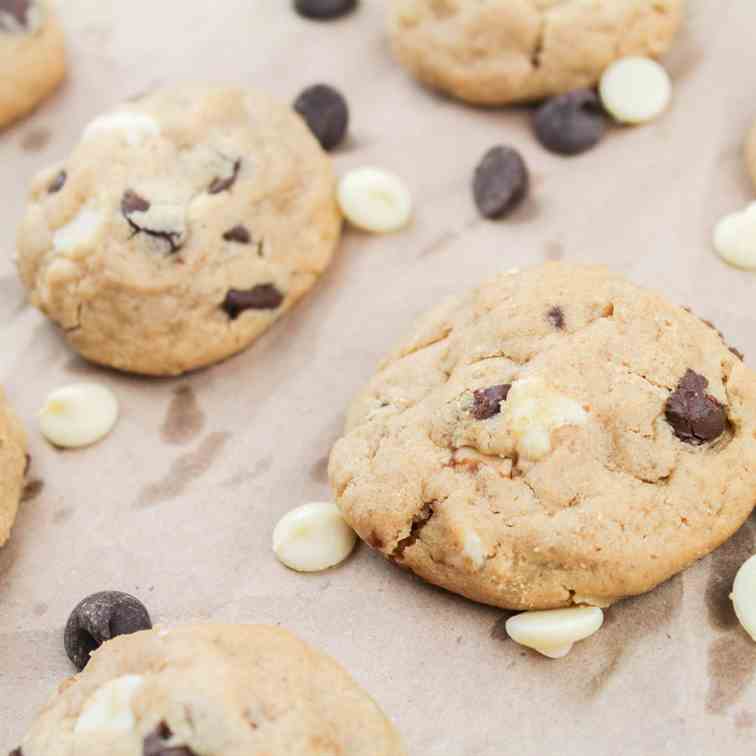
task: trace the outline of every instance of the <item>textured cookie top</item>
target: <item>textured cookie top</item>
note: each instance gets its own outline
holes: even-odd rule
[[[681,22],[684,0],[478,0],[391,0],[389,25],[395,52],[400,60],[420,79],[429,85],[474,103],[495,104],[535,99],[595,84],[603,71],[613,60],[628,55],[658,56],[667,50]]]
[[[398,735],[376,705],[336,663],[281,629],[262,626],[204,625],[141,632],[110,641],[94,654],[85,671],[64,683],[36,720],[20,749],[24,756],[247,756],[258,754],[269,756],[402,756],[404,752]]]
[[[507,608],[550,608],[585,602],[601,605],[648,590],[720,544],[748,517],[756,500],[756,377],[723,342],[717,331],[687,312],[601,268],[551,265],[518,274],[502,275],[464,297],[444,303],[421,320],[414,332],[387,360],[350,410],[345,437],[336,444],[330,462],[330,477],[343,514],[367,543],[430,581],[474,599]]]
[[[13,523],[15,519],[24,483],[25,470],[27,465],[26,451],[27,447],[26,437],[20,423],[8,405],[3,392],[0,389],[0,547],[8,540]]]
[[[260,93],[234,89],[187,88],[157,92],[96,119],[86,127],[81,142],[66,162],[36,177],[29,205],[18,239],[20,273],[34,303],[63,328],[71,344],[89,359],[126,370],[148,373],[177,373],[212,362],[241,349],[297,301],[309,289],[330,262],[342,223],[334,199],[334,182],[330,162],[297,114]]]

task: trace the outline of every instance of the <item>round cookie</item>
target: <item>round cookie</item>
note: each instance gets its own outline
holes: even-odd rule
[[[746,165],[755,187],[756,185],[756,122],[755,122],[749,133],[746,144]]]
[[[691,314],[601,268],[553,264],[520,273],[503,274],[463,297],[449,300],[423,318],[406,341],[388,357],[348,413],[346,433],[332,451],[329,472],[336,499],[347,521],[369,545],[428,581],[478,601],[508,609],[547,609],[579,604],[605,605],[649,590],[722,544],[747,519],[756,501],[756,377],[712,327]]]
[[[338,664],[287,632],[273,627],[245,625],[197,625],[141,632],[112,639],[95,652],[84,671],[64,683],[35,721],[19,749],[24,756],[227,756],[262,754],[269,756],[325,756],[403,756],[405,752],[395,730],[377,706]]]
[[[0,392],[0,547],[7,542],[15,519],[24,485],[25,472],[28,462],[26,437],[21,425],[8,405],[1,389]]]
[[[616,59],[630,55],[659,56],[669,48],[682,21],[684,0],[490,0],[484,3],[479,0],[390,0],[389,28],[395,55],[419,80],[432,87],[474,104],[495,105],[534,100],[595,85],[608,65]]]
[[[242,350],[288,310],[313,286],[330,262],[340,236],[341,220],[335,198],[335,183],[330,162],[298,114],[261,93],[233,88],[181,88],[156,92],[92,121],[68,161],[35,177],[30,202],[18,236],[19,270],[32,302],[61,327],[68,342],[87,359],[125,371],[155,375],[177,374],[213,363]]]
[[[0,0],[0,128],[9,124],[32,110],[59,85],[65,74],[65,53],[63,32],[47,0]]]

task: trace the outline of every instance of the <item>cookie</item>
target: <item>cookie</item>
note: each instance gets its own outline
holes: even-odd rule
[[[756,123],[755,121],[748,136],[746,146],[746,165],[755,187],[756,187]]]
[[[430,582],[480,602],[511,609],[548,609],[580,604],[606,606],[626,596],[646,592],[722,544],[748,518],[756,501],[756,377],[714,329],[689,312],[601,268],[553,264],[520,273],[503,274],[464,296],[447,301],[430,312],[388,358],[349,410],[345,435],[333,448],[328,474],[345,519],[369,545]]]
[[[331,163],[300,116],[262,93],[232,88],[181,88],[157,92],[93,120],[67,162],[39,174],[33,183],[29,205],[18,238],[19,271],[33,303],[61,328],[68,342],[87,359],[125,371],[153,375],[178,374],[216,362],[242,350],[286,312],[314,285],[333,257],[341,227]]]
[[[37,718],[19,749],[24,756],[143,756],[242,756],[248,754],[315,756],[404,756],[399,736],[377,706],[335,662],[280,628],[246,625],[198,625],[169,629],[161,628],[118,637],[96,650],[84,672],[65,682]]]
[[[0,547],[7,542],[15,519],[24,485],[25,472],[28,464],[26,436],[20,423],[6,402],[3,392],[0,389]]]
[[[427,85],[474,104],[495,105],[534,100],[595,85],[608,65],[618,58],[631,55],[660,56],[669,48],[681,23],[685,0],[501,0],[390,0],[389,29],[395,55],[406,68]]]
[[[65,74],[65,53],[63,32],[47,0],[0,0],[0,128],[9,124],[28,113],[57,88]]]

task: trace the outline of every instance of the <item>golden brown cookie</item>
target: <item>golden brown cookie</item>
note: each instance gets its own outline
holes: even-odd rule
[[[602,268],[553,264],[517,274],[505,274],[431,311],[384,363],[349,411],[345,436],[335,445],[330,462],[330,479],[344,517],[368,544],[428,581],[481,602],[512,609],[543,609],[582,603],[602,606],[649,590],[717,547],[745,522],[756,501],[756,377],[714,329],[688,312]]]
[[[1,389],[0,391],[0,547],[8,540],[17,512],[24,484],[24,480],[27,463],[27,447],[26,436],[20,423],[8,405]]]

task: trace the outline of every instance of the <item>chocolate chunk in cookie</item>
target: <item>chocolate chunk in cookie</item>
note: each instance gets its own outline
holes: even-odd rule
[[[594,91],[589,89],[579,89],[550,99],[538,108],[534,117],[533,126],[537,138],[546,149],[559,154],[568,155],[577,155],[595,146],[604,135],[606,128],[606,119],[598,97]]]
[[[231,189],[236,182],[243,162],[239,159],[234,161],[231,175],[224,177],[216,177],[211,183],[208,188],[208,194],[217,194]]]
[[[23,753],[21,748],[20,747],[15,749],[9,753],[9,756],[23,756]]]
[[[240,224],[230,229],[223,234],[223,239],[226,241],[242,244],[251,244],[251,236],[247,228]]]
[[[270,310],[277,309],[282,303],[285,297],[274,284],[260,284],[248,290],[242,290],[230,289],[223,302],[222,307],[232,320],[237,318],[241,313],[247,310]]]
[[[3,16],[7,15],[21,27],[27,27],[29,18],[29,11],[32,4],[31,0],[0,0],[0,30],[9,29],[3,22]]]
[[[65,170],[61,170],[54,178],[48,186],[48,193],[53,194],[58,192],[62,189],[66,182],[67,178],[67,174]]]
[[[513,210],[526,197],[529,186],[529,175],[527,167],[521,155],[514,149],[504,146],[497,146],[488,151],[476,168],[473,181],[473,194],[476,205],[483,216],[490,219],[503,217]]]
[[[357,5],[357,0],[294,0],[294,8],[302,16],[313,19],[330,19],[345,15],[355,9]]]
[[[132,190],[128,189],[123,194],[121,204],[121,212],[136,235],[142,233],[167,243],[171,254],[176,253],[184,243],[186,236],[185,222],[175,205],[154,206],[146,199]]]
[[[665,411],[665,416],[675,434],[681,441],[693,445],[699,445],[716,440],[727,429],[727,416],[725,407],[716,399],[705,392],[709,381],[689,368],[667,401]]]
[[[64,634],[64,642],[66,653],[78,670],[82,670],[88,662],[90,655],[106,641],[116,637],[150,629],[152,625],[149,614],[141,602],[129,594],[115,591],[105,591],[93,594],[81,601],[74,609],[67,623]]]
[[[547,312],[547,318],[550,324],[557,330],[564,330],[565,326],[565,317],[562,308],[558,306],[554,306]]]
[[[501,384],[484,389],[476,390],[473,395],[473,403],[471,411],[474,418],[478,420],[484,420],[499,414],[501,410],[501,403],[506,401],[508,395],[511,388],[511,384]]]
[[[173,736],[173,732],[165,721],[161,721],[152,733],[148,734],[144,739],[143,744],[143,756],[196,756],[195,752],[187,746],[170,746],[166,744]]]
[[[349,120],[349,112],[347,103],[342,94],[332,87],[324,84],[319,84],[307,88],[295,100],[293,107],[304,119],[313,134],[325,150],[331,150],[342,142],[347,132]]]

